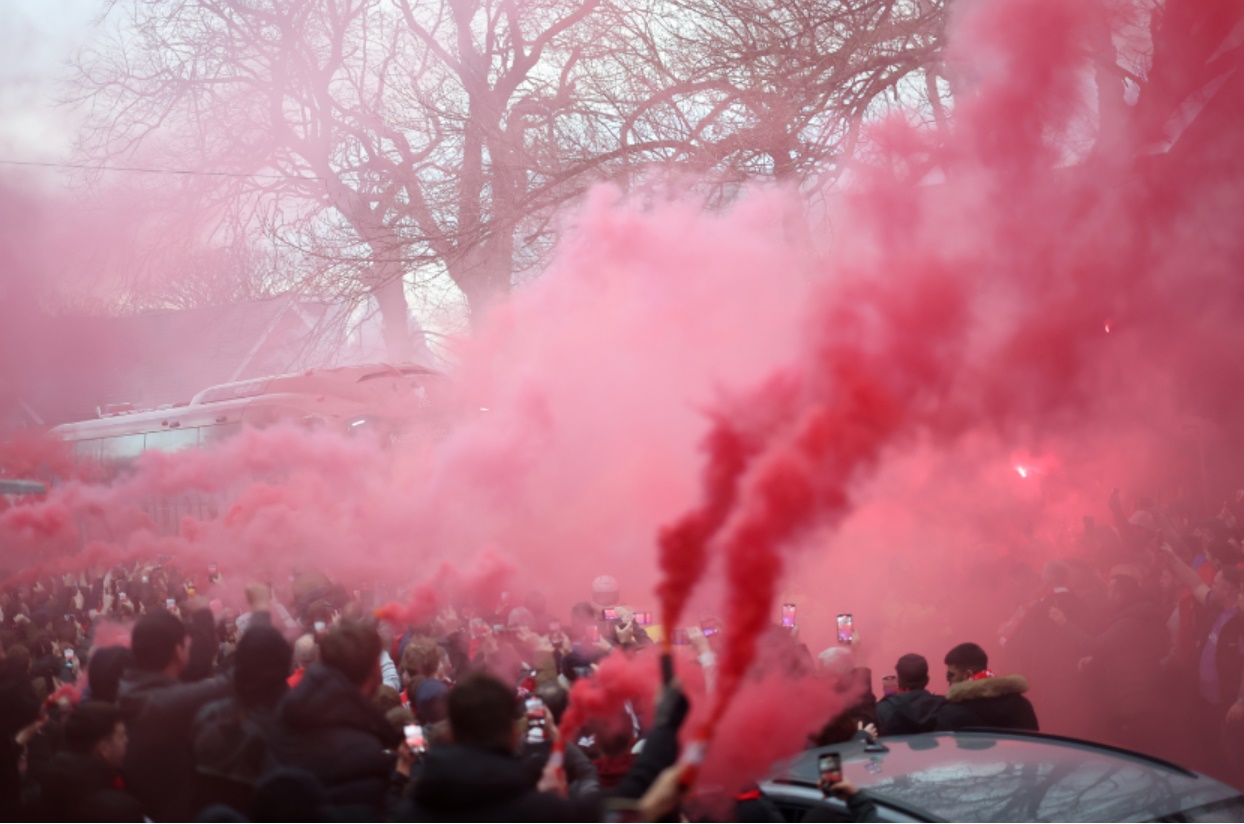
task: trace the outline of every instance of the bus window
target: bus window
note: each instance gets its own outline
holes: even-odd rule
[[[122,462],[135,459],[142,454],[144,447],[144,436],[139,434],[111,437],[102,440],[101,459],[105,461]]]
[[[243,425],[241,422],[228,423],[205,426],[200,429],[199,445],[204,448],[209,448],[217,443],[240,433]]]
[[[187,427],[149,433],[146,436],[145,447],[149,450],[157,450],[163,452],[175,452],[180,450],[197,448],[199,440],[198,427]]]
[[[73,447],[75,459],[80,462],[100,461],[103,439],[92,439],[78,441],[74,443]]]

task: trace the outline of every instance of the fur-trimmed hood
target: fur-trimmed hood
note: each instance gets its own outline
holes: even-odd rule
[[[982,679],[961,682],[950,685],[946,697],[947,701],[955,703],[980,699],[994,698],[1014,694],[1023,694],[1029,689],[1029,683],[1023,675],[994,676]]]

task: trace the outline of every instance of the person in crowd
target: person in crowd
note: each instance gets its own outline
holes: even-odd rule
[[[276,725],[276,706],[289,689],[287,682],[292,653],[290,646],[282,634],[265,620],[262,613],[255,612],[247,632],[239,640],[234,658],[233,694],[202,707],[195,719],[193,738],[196,809],[222,803],[242,812],[249,807],[254,789],[269,765],[269,744]]]
[[[938,713],[945,702],[944,698],[928,691],[929,675],[928,662],[924,657],[914,653],[910,653],[901,657],[896,664],[896,670],[898,692],[884,697],[876,704],[877,730],[881,736],[914,734],[933,731]]]
[[[298,685],[309,666],[318,659],[318,646],[314,635],[309,633],[298,636],[293,648],[293,658],[295,670],[287,679],[288,686],[292,689]]]
[[[117,700],[121,679],[126,670],[133,668],[135,660],[130,649],[122,646],[111,646],[97,649],[90,656],[88,667],[88,686],[90,699],[114,704]]]
[[[408,704],[421,723],[430,724],[444,721],[447,716],[446,704],[449,687],[445,680],[449,662],[448,653],[431,639],[415,637],[408,642],[402,656],[403,671],[407,680],[405,692]]]
[[[1150,752],[1168,730],[1165,720],[1171,716],[1163,711],[1164,695],[1161,662],[1170,646],[1160,609],[1143,591],[1141,571],[1133,565],[1120,565],[1113,570],[1109,579],[1108,596],[1113,612],[1109,625],[1101,633],[1093,634],[1072,620],[1056,606],[1051,608],[1049,617],[1058,632],[1072,643],[1080,657],[1077,669],[1085,675],[1094,716],[1104,721],[1111,739],[1122,745]]]
[[[226,677],[204,678],[215,652],[215,628],[209,608],[191,602],[191,626],[189,630],[177,616],[160,609],[143,615],[134,626],[131,649],[134,657],[134,668],[125,672],[120,683],[118,702],[128,730],[129,741],[124,768],[128,788],[142,805],[145,814],[154,821],[187,821],[191,815],[193,766],[192,731],[195,716],[205,704],[227,695],[232,687]]]
[[[1180,558],[1169,544],[1163,544],[1162,552],[1168,564],[1180,580],[1192,593],[1196,601],[1208,611],[1207,632],[1201,642],[1197,666],[1201,727],[1219,730],[1220,755],[1227,760],[1233,773],[1244,772],[1244,745],[1240,741],[1244,723],[1244,617],[1240,609],[1241,597],[1244,593],[1244,570],[1234,566],[1226,566],[1216,572],[1212,584],[1207,586],[1198,573]]]
[[[142,809],[137,800],[123,790],[122,770],[127,748],[127,732],[120,710],[112,704],[98,701],[88,701],[79,705],[68,717],[64,725],[63,748],[45,764],[34,779],[39,788],[36,810],[46,820],[60,821],[81,820],[106,820],[100,813],[107,810],[107,820],[143,821]]]
[[[40,721],[40,703],[35,695],[29,679],[29,660],[16,660],[13,651],[18,645],[12,645],[0,665],[0,815],[11,820],[19,820],[22,790],[21,767],[25,754],[24,749],[26,742],[37,728]]]
[[[400,812],[399,821],[601,821],[602,812],[600,798],[578,799],[565,797],[567,791],[555,763],[546,769],[538,784],[517,753],[521,734],[519,707],[512,687],[486,673],[472,673],[450,691],[448,706],[452,743],[431,748],[423,760],[422,773],[409,802]],[[675,807],[678,798],[677,733],[687,713],[686,698],[672,688],[662,700],[647,747],[615,791],[617,797],[638,800],[637,811],[641,820],[657,820]]]
[[[1024,695],[1028,688],[1028,680],[1020,675],[997,676],[989,669],[987,653],[978,645],[973,643],[963,643],[950,650],[945,657],[949,687],[944,705],[937,711],[935,730],[950,731],[981,727],[1038,731],[1039,727],[1035,711],[1031,703]]]
[[[576,741],[564,741],[564,766],[570,797],[586,798],[600,791],[601,785],[595,765]],[[537,686],[535,694],[543,703],[551,716],[553,725],[559,727],[569,703],[569,692],[556,681]],[[552,740],[547,740],[540,745],[524,744],[526,750],[535,752],[541,768],[545,765],[552,747]]]
[[[877,722],[877,700],[871,686],[871,669],[855,666],[855,657],[848,648],[835,646],[822,651],[818,657],[818,672],[831,683],[831,687],[841,699],[845,708],[809,740],[813,746],[826,746],[847,741],[861,730],[873,735],[878,734]]]
[[[300,683],[278,702],[277,723],[271,742],[271,752],[276,763],[305,771],[319,780],[333,806],[350,810],[358,817],[381,816],[395,760],[391,753],[403,742],[401,734],[385,721],[385,716],[371,701],[381,683],[380,656],[382,641],[374,626],[345,619],[328,628],[320,642],[320,660],[310,666]]]

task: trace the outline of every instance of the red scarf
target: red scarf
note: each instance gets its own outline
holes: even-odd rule
[[[969,680],[976,681],[995,677],[995,674],[990,670],[987,669],[980,672],[973,674]]]

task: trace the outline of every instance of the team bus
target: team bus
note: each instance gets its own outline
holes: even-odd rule
[[[72,444],[75,461],[98,467],[105,475],[117,472],[149,450],[172,452],[209,447],[240,432],[244,426],[264,427],[289,422],[356,435],[368,434],[391,446],[435,440],[448,428],[446,378],[442,373],[417,365],[370,364],[315,370],[217,385],[204,389],[187,402],[146,409],[126,405],[99,407],[97,419],[61,425],[52,429],[50,435]],[[143,507],[159,528],[177,533],[183,515],[206,519],[218,514],[220,502],[201,496],[183,496],[177,499],[146,502]]]

